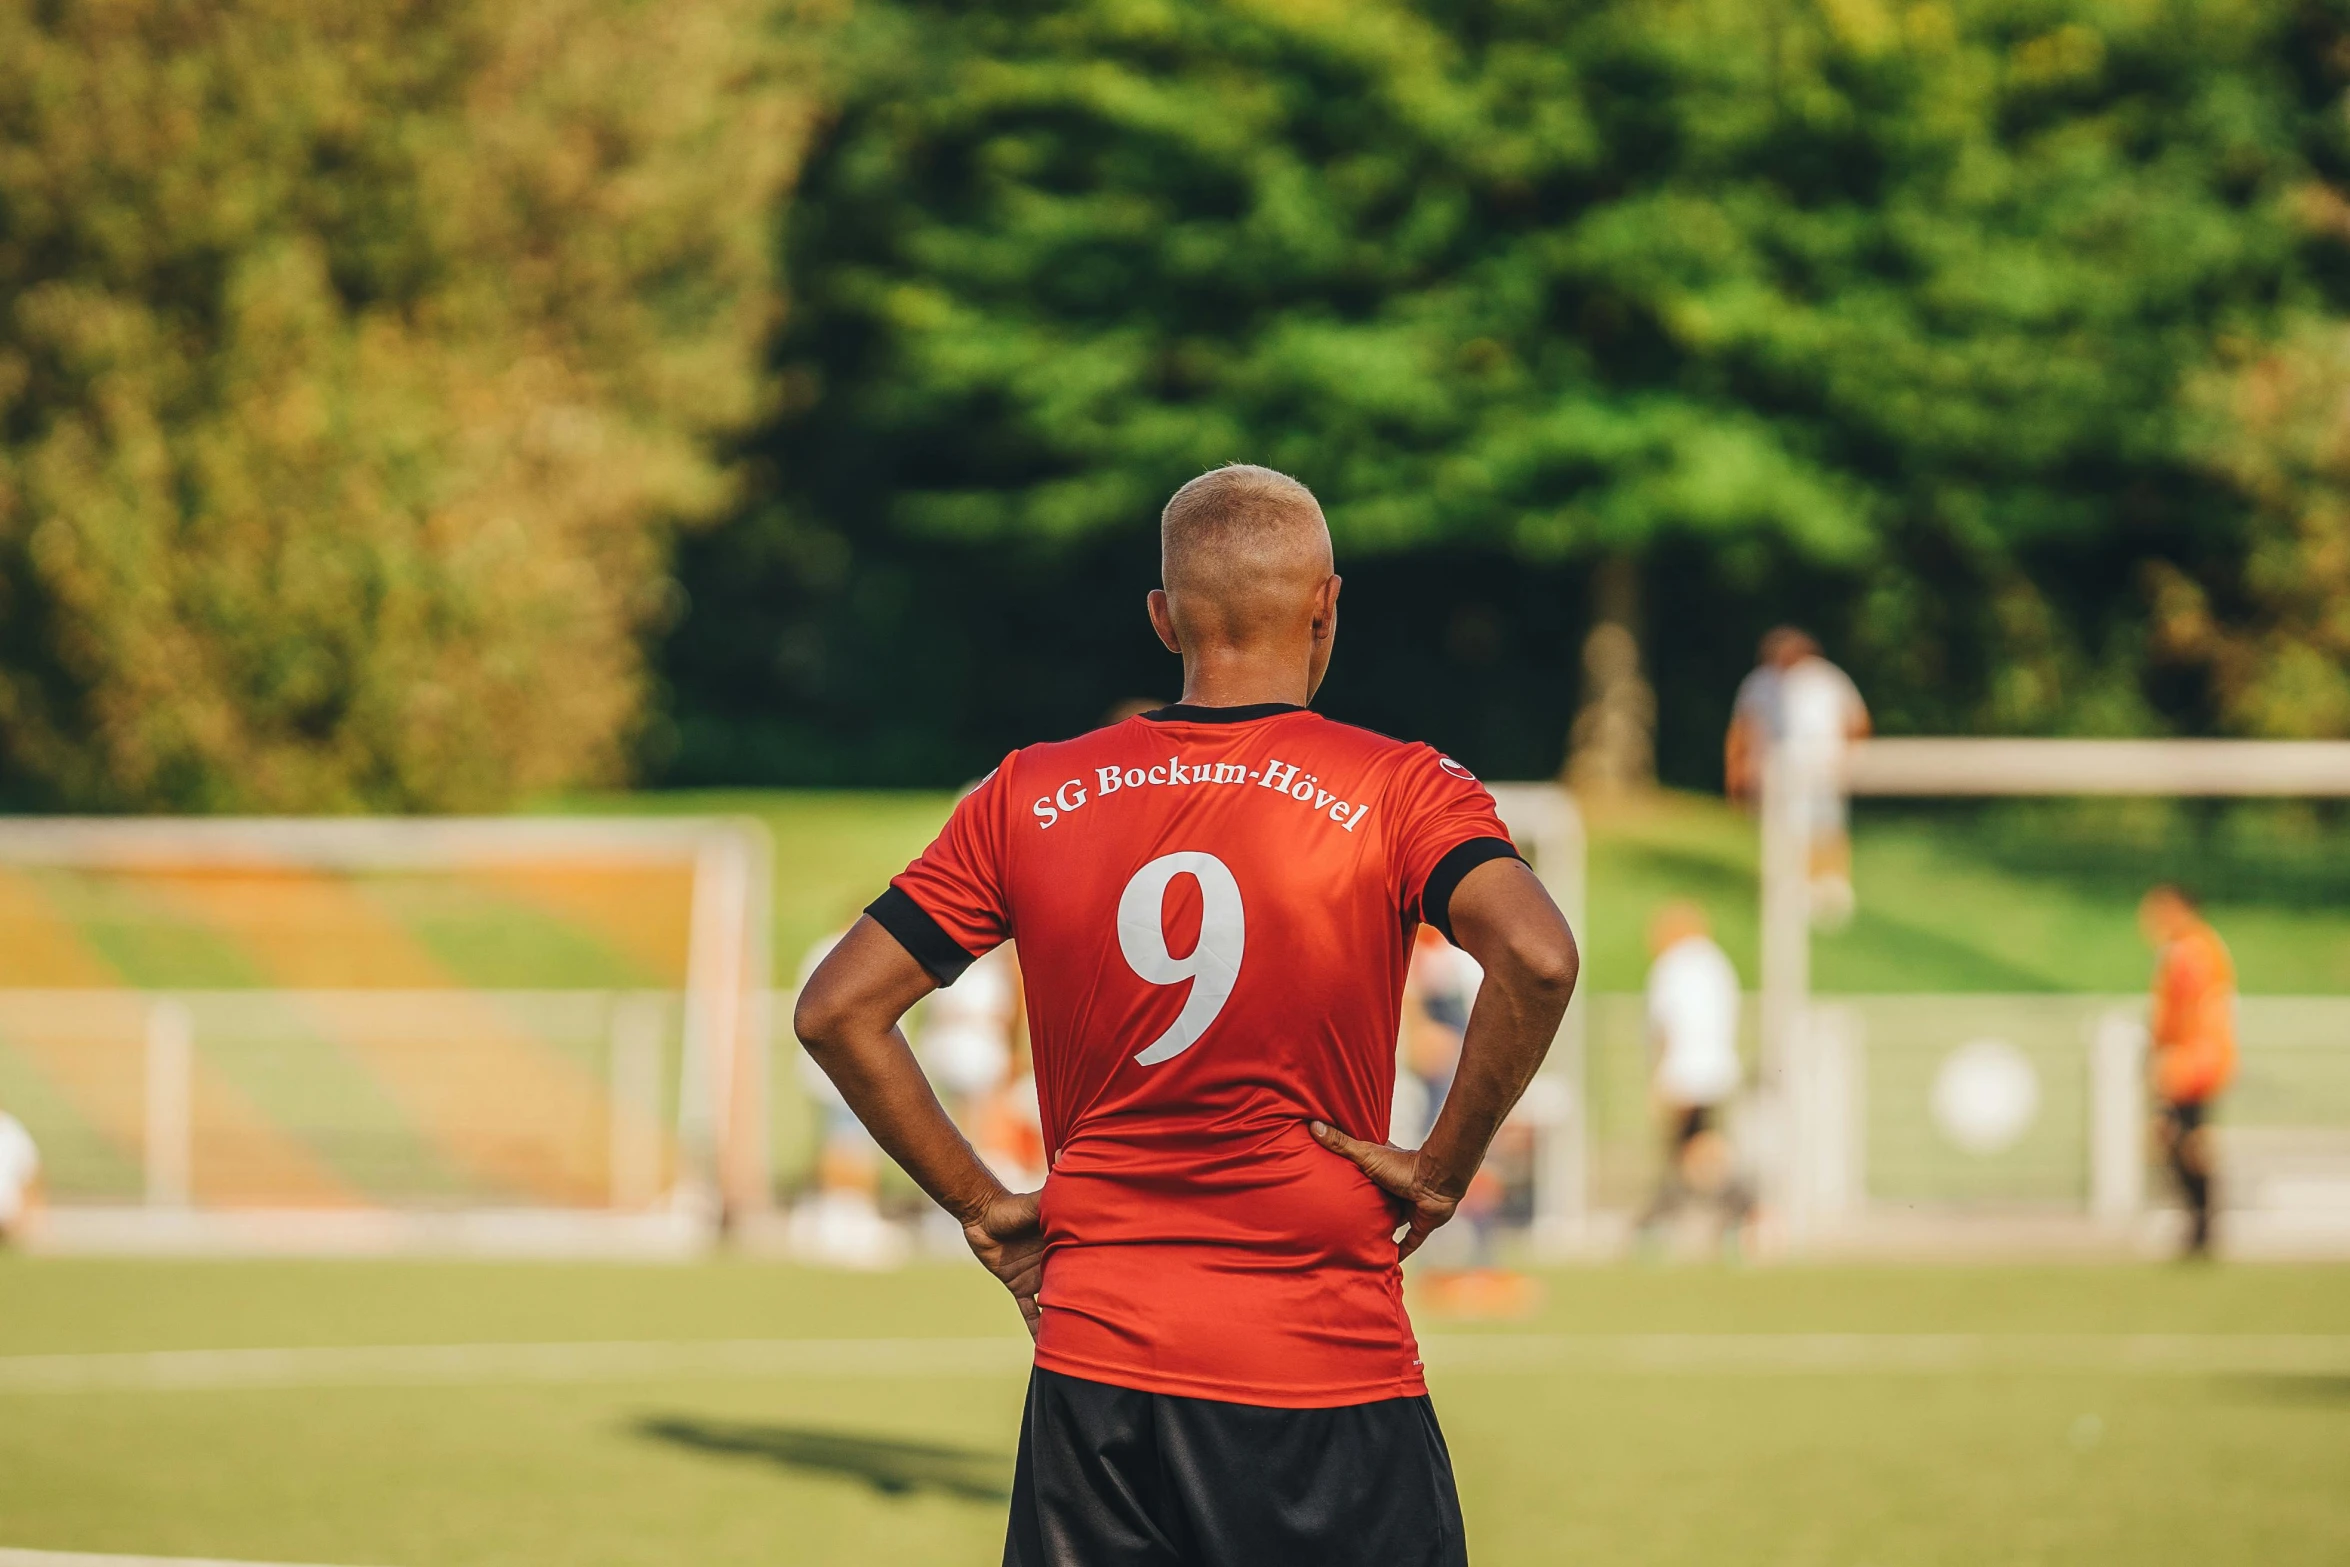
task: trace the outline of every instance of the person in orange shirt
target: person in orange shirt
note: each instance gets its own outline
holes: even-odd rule
[[[2213,1161],[2207,1122],[2210,1103],[2231,1081],[2235,1065],[2236,975],[2230,951],[2184,890],[2166,883],[2147,892],[2139,908],[2140,928],[2158,954],[2151,1004],[2152,1078],[2160,1106],[2156,1132],[2191,1212],[2188,1255],[2207,1255],[2211,1245]]]

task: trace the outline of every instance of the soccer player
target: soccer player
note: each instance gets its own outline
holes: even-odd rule
[[[2185,1252],[2193,1258],[2210,1254],[2214,1164],[2207,1121],[2210,1103],[2232,1080],[2236,1057],[2236,978],[2230,951],[2182,888],[2165,883],[2147,892],[2138,910],[2141,932],[2158,953],[2151,1003],[2152,1077],[2159,1105],[2155,1132],[2189,1208],[2190,1226]]]
[[[1655,1057],[1651,1091],[1664,1122],[1666,1149],[1659,1189],[1639,1225],[1643,1233],[1654,1233],[1694,1193],[1718,1205],[1728,1242],[1751,1210],[1751,1198],[1732,1170],[1730,1149],[1717,1120],[1721,1108],[1740,1087],[1742,1071],[1737,1049],[1741,984],[1732,962],[1711,937],[1706,913],[1694,903],[1676,900],[1657,911],[1647,932],[1652,961],[1646,984],[1648,1029]]]
[[[1818,764],[1797,807],[1804,817],[1811,841],[1808,871],[1813,923],[1827,929],[1842,929],[1854,912],[1847,802],[1842,781],[1843,747],[1872,732],[1868,708],[1847,673],[1824,657],[1816,640],[1797,628],[1781,626],[1764,636],[1759,663],[1740,685],[1725,742],[1725,789],[1735,801],[1758,797],[1764,762],[1774,746],[1797,746]]]
[[[1011,1567],[1303,1567],[1316,1563],[1454,1567],[1467,1559],[1458,1497],[1404,1306],[1399,1262],[1454,1213],[1496,1130],[1542,1060],[1572,991],[1578,958],[1567,924],[1512,848],[1485,788],[1449,757],[1323,719],[1306,708],[1331,659],[1340,586],[1321,509],[1302,483],[1263,468],[1232,465],[1178,490],[1161,515],[1163,588],[1148,597],[1152,626],[1184,664],[1182,700],[1071,741],[1016,750],[959,806],[935,843],[870,906],[802,993],[794,1026],[889,1153],[961,1223],[977,1257],[1009,1287],[1037,1341],[1004,1558]],[[956,1134],[895,1027],[912,1002],[1012,937],[1021,949],[1049,1173],[1041,1194],[1008,1192]],[[1442,1116],[1417,1152],[1387,1145],[1401,994],[1416,926],[1431,923],[1473,954],[1485,970]]]
[[[1013,1060],[1013,1041],[1019,1025],[1020,978],[1013,947],[1006,943],[973,964],[956,985],[931,997],[924,1011],[917,1054],[959,1125],[968,1131],[977,1127],[985,1106],[1009,1078]]]

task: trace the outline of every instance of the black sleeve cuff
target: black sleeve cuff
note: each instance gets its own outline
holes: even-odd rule
[[[862,911],[893,936],[942,987],[951,986],[975,960],[974,955],[964,950],[915,899],[893,884]]]
[[[1498,859],[1521,859],[1514,845],[1504,838],[1484,837],[1465,841],[1446,853],[1426,878],[1420,898],[1420,917],[1423,922],[1433,925],[1450,941],[1454,940],[1449,911],[1450,900],[1462,879],[1477,866]]]

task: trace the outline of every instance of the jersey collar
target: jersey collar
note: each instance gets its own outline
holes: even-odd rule
[[[1141,713],[1140,717],[1147,721],[1232,724],[1307,710],[1302,705],[1277,702],[1268,702],[1247,705],[1220,707],[1178,703]]]

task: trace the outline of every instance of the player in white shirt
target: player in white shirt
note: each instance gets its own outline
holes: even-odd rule
[[[990,1100],[1012,1076],[1014,1034],[1019,1022],[1020,975],[1012,944],[1004,943],[971,964],[952,986],[940,988],[925,998],[918,1057],[956,1121],[968,1135],[979,1126]]]
[[[0,1245],[20,1240],[38,1214],[40,1198],[40,1157],[35,1143],[20,1121],[0,1110]]]
[[[1772,749],[1782,745],[1799,748],[1811,761],[1805,795],[1799,805],[1809,830],[1811,899],[1814,922],[1829,928],[1840,928],[1854,912],[1846,797],[1842,784],[1844,747],[1870,733],[1871,720],[1865,703],[1847,673],[1825,658],[1810,635],[1791,627],[1779,627],[1762,639],[1760,663],[1739,687],[1725,749],[1725,781],[1731,798],[1750,801],[1759,794],[1763,762]]]
[[[1716,1204],[1729,1228],[1743,1222],[1752,1206],[1751,1197],[1733,1173],[1730,1147],[1717,1121],[1741,1086],[1743,1075],[1738,1049],[1741,989],[1735,966],[1710,935],[1705,914],[1693,903],[1675,902],[1657,911],[1648,930],[1652,962],[1646,985],[1648,1030],[1654,1054],[1652,1091],[1666,1130],[1665,1166],[1658,1192],[1641,1221],[1642,1232],[1652,1232],[1694,1195]]]

